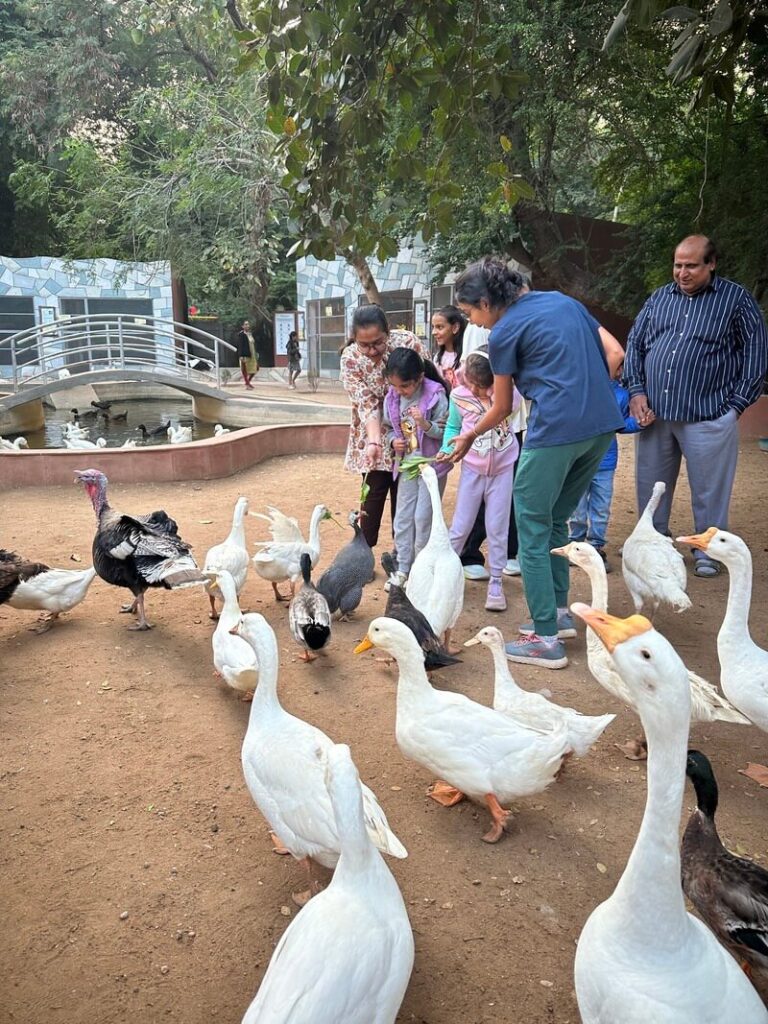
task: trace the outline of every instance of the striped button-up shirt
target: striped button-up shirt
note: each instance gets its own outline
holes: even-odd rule
[[[734,409],[739,415],[761,395],[768,366],[768,333],[759,307],[747,290],[740,285],[713,275],[710,285],[695,294],[687,296],[674,282],[659,288],[649,297],[635,321],[628,339],[624,372],[630,395],[646,394],[649,405],[658,418],[669,421],[697,422],[715,419]]]

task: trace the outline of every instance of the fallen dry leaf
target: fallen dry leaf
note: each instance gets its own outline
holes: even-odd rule
[[[758,783],[761,787],[768,788],[768,767],[755,763],[749,762],[745,769],[740,769],[739,773]]]

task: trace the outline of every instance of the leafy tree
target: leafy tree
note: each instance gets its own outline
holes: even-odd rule
[[[304,3],[299,0],[258,0],[250,6],[250,27],[237,34],[245,49],[241,69],[264,74],[269,105],[267,123],[280,138],[278,149],[286,167],[282,183],[288,196],[292,229],[298,238],[293,251],[331,260],[341,253],[355,269],[370,299],[379,297],[366,260],[373,253],[382,261],[396,254],[405,223],[428,239],[435,231],[448,231],[461,189],[451,178],[451,149],[460,139],[462,146],[484,143],[483,109],[487,98],[516,97],[522,80],[509,47],[498,40],[495,28],[497,6],[486,0],[438,0],[417,3],[340,0]],[[423,209],[408,209],[403,193],[410,192],[415,181],[422,185]]]

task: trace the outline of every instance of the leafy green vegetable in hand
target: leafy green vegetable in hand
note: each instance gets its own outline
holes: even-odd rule
[[[407,480],[415,480],[419,475],[421,466],[436,461],[435,457],[427,457],[420,455],[413,454],[402,460],[399,467],[400,474]]]

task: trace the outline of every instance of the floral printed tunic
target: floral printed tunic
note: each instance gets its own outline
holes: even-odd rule
[[[340,379],[352,403],[351,426],[344,467],[351,472],[365,474],[369,469],[392,471],[394,458],[389,447],[380,449],[375,463],[371,465],[366,453],[367,443],[366,424],[373,416],[381,423],[383,402],[388,386],[384,373],[384,366],[389,355],[396,347],[407,347],[415,349],[423,359],[429,356],[423,345],[412,332],[405,330],[392,330],[389,335],[386,349],[380,362],[375,363],[353,343],[344,348],[341,356]]]

